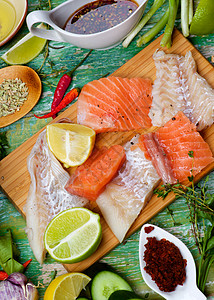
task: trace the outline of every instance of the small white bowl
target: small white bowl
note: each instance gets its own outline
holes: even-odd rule
[[[13,27],[8,35],[1,41],[0,42],[0,46],[4,45],[7,42],[16,34],[21,27],[25,19],[27,12],[28,5],[28,1],[26,0],[7,0],[7,2],[11,3],[15,11],[16,16],[15,21]],[[8,17],[9,19],[9,16]]]
[[[66,22],[71,15],[73,13],[81,7],[88,3],[93,2],[89,0],[70,0],[63,3],[52,10],[48,11],[35,11],[28,14],[26,21],[27,21],[27,25],[32,34],[45,39],[57,41],[62,42],[67,42],[79,47],[89,49],[104,49],[113,47],[121,42],[126,36],[133,28],[140,19],[143,13],[146,6],[148,0],[135,0],[140,5],[135,12],[131,16],[121,23],[107,30],[100,32],[92,34],[77,34],[66,31],[63,28]],[[38,29],[34,25],[40,22],[46,23],[51,26],[53,30]]]
[[[168,300],[203,300],[207,299],[201,291],[197,288],[196,283],[196,272],[195,263],[191,253],[185,245],[184,243],[174,236],[166,231],[162,229],[157,226],[150,224],[144,224],[142,228],[141,227],[139,246],[139,255],[140,267],[143,278],[146,284],[157,293],[163,297]],[[146,265],[144,260],[145,244],[148,242],[147,237],[156,237],[158,241],[163,238],[171,242],[178,247],[180,251],[183,258],[187,260],[186,271],[186,279],[183,285],[178,285],[175,290],[176,291],[170,292],[164,292],[160,290],[156,284],[151,278],[151,276],[143,269]],[[144,229],[149,226],[155,227],[151,232],[147,234]]]

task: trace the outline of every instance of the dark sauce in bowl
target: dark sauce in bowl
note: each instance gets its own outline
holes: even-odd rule
[[[69,18],[64,26],[64,30],[72,33],[81,34],[91,34],[100,32],[111,28],[117,25],[125,20],[138,8],[138,4],[131,0],[103,0],[99,1],[95,1],[87,4],[83,6],[73,13]]]

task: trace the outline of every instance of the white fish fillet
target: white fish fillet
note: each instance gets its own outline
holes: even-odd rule
[[[74,207],[81,207],[87,204],[89,200],[69,194],[64,188],[65,185],[70,177],[68,173],[63,169],[61,165],[49,149],[46,140],[46,131],[43,131],[39,136],[28,158],[27,164],[31,179],[31,182],[26,205],[26,220],[27,226],[26,230],[29,242],[36,258],[41,265],[46,253],[43,241],[43,236],[48,223],[60,212],[66,209]]]
[[[115,179],[107,185],[105,191],[98,197],[96,201],[107,223],[120,242],[121,243],[130,227],[152,195],[153,190],[159,182],[160,178],[157,173],[150,160],[146,159],[142,150],[137,145],[134,149],[130,149],[132,145],[138,142],[139,135],[138,135],[125,145],[126,155],[126,162],[124,167],[119,172]]]
[[[195,62],[190,51],[186,53],[185,57],[174,54],[167,54],[163,51],[156,51],[153,56],[156,67],[156,78],[154,82],[152,93],[153,98],[153,102],[150,110],[149,115],[152,120],[152,124],[155,126],[161,127],[175,115],[180,111],[183,111],[186,116],[197,126],[197,130],[201,130],[213,124],[214,120],[214,91],[204,78],[197,73]]]

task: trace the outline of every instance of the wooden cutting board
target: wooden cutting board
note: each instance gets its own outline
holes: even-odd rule
[[[33,136],[1,161],[0,162],[0,185],[4,192],[19,211],[24,216],[24,208],[30,184],[30,177],[27,170],[26,160],[41,130]],[[156,71],[152,56],[156,49],[160,48],[160,44],[161,36],[140,52],[115,72],[113,74],[114,76],[129,77],[147,77],[154,80]],[[183,55],[190,50],[197,64],[199,74],[203,76],[214,89],[214,69],[211,64],[207,61],[179,31],[175,30],[173,37],[173,46],[169,49],[163,49],[168,53],[174,53]],[[106,254],[119,243],[102,217],[101,221],[103,233],[103,239],[97,251],[90,257],[82,262],[64,266],[69,271],[82,271]],[[142,225],[167,206],[175,199],[171,193],[164,201],[154,196],[139,216],[130,229],[127,235],[128,236],[135,232]],[[97,142],[98,146],[116,144],[123,144],[133,136],[134,132],[127,132],[125,133],[106,133],[97,135]],[[214,154],[214,125],[201,133]],[[69,117],[72,121],[76,122],[76,102],[57,117],[54,122],[62,118]],[[214,169],[214,162],[196,176],[196,183],[204,176]],[[95,203],[93,210],[98,213],[99,211]]]

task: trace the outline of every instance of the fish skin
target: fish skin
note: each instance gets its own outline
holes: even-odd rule
[[[201,131],[203,129],[213,124],[214,120],[214,91],[204,78],[197,73],[195,62],[191,52],[187,52],[185,56],[181,56],[176,54],[167,54],[163,51],[156,51],[153,56],[156,68],[156,78],[153,85],[152,93],[153,101],[149,115],[152,120],[153,126],[161,127],[175,115],[180,111],[183,111],[186,116],[197,126],[197,130]]]
[[[160,178],[157,173],[150,160],[146,159],[144,153],[138,145],[139,135],[136,135],[131,141],[127,142],[124,146],[126,154],[126,161],[119,171],[117,176],[107,185],[105,191],[97,198],[96,202],[106,222],[119,241],[121,243],[130,227],[152,196],[154,188],[159,184]]]
[[[88,126],[94,129],[97,133],[111,131],[124,131],[151,127],[151,121],[148,115],[152,100],[151,96],[152,88],[152,83],[149,79],[135,78],[130,79],[110,76],[111,77],[103,78],[87,83],[83,88],[78,98],[77,105],[77,123]]]
[[[64,186],[67,182],[70,176],[62,167],[58,161],[48,148],[46,137],[46,129],[39,136],[27,160],[28,169],[31,179],[30,187],[25,208],[26,216],[26,225],[27,223],[26,232],[28,237],[29,243],[38,262],[42,265],[46,252],[43,240],[44,233],[49,222],[60,212],[69,208],[86,206],[88,204],[88,200],[77,196],[71,195],[64,189]]]
[[[194,176],[198,174],[201,170],[214,161],[209,145],[205,142],[200,134],[197,130],[195,125],[185,116],[183,112],[178,112],[178,114],[168,121],[164,126],[160,128],[152,134],[146,134],[142,140],[143,146],[147,151],[148,156],[150,153],[150,148],[148,147],[149,143],[145,143],[146,139],[150,140],[155,138],[156,142],[157,142],[159,147],[155,157],[156,161],[153,163],[156,168],[158,173],[162,178],[165,183],[175,183],[175,180],[166,179],[166,174],[161,173],[163,169],[159,166],[159,159],[161,151],[166,157],[172,170],[175,179],[180,182],[187,180],[189,176]],[[191,154],[191,153],[193,153],[193,158]]]

